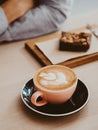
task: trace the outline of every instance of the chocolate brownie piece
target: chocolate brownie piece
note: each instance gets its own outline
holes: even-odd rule
[[[89,49],[91,41],[91,35],[92,37],[91,33],[82,32],[78,33],[64,32],[62,32],[60,40],[60,45],[59,46],[60,50],[76,51],[87,51]]]

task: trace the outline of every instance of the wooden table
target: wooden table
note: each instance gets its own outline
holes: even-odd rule
[[[86,85],[90,92],[90,98],[88,104],[80,111],[74,114],[69,116],[60,117],[52,118],[54,117],[43,116],[36,113],[28,109],[23,103],[20,97],[20,93],[23,86],[27,81],[33,77],[35,71],[41,67],[41,64],[25,49],[24,45],[26,41],[20,41],[22,42],[17,42],[5,44],[1,44],[0,47],[0,129],[5,130],[57,130],[87,130],[97,130],[98,128],[98,122],[97,124],[98,118],[98,61],[97,61],[83,65],[73,68],[74,70],[77,74],[80,80],[82,80]],[[77,25],[73,18],[73,22],[74,23],[68,25],[70,29],[70,25],[74,28]],[[88,18],[87,20],[92,23],[94,22],[91,17],[91,22]],[[81,25],[79,24],[81,27],[83,25],[82,20]],[[78,20],[77,23],[79,22]]]

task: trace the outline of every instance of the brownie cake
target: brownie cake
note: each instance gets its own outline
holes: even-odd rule
[[[59,46],[60,50],[76,51],[87,51],[89,49],[91,41],[91,35],[92,37],[91,33],[82,32],[80,33],[76,33],[66,32],[62,32],[60,40],[60,45]]]

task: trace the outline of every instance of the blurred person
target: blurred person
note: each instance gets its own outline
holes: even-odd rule
[[[5,0],[5,2],[0,5],[0,42],[8,41],[12,41],[19,40],[28,39],[40,36],[54,32],[59,30],[62,24],[64,23],[71,11],[73,0]]]

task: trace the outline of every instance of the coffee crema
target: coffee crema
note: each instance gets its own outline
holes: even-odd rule
[[[41,88],[51,90],[62,90],[71,86],[72,86],[72,84],[76,82],[77,78],[74,72],[69,68],[64,66],[58,65],[50,65],[45,67],[44,67],[38,71],[36,73],[34,77],[34,84],[39,88]]]

